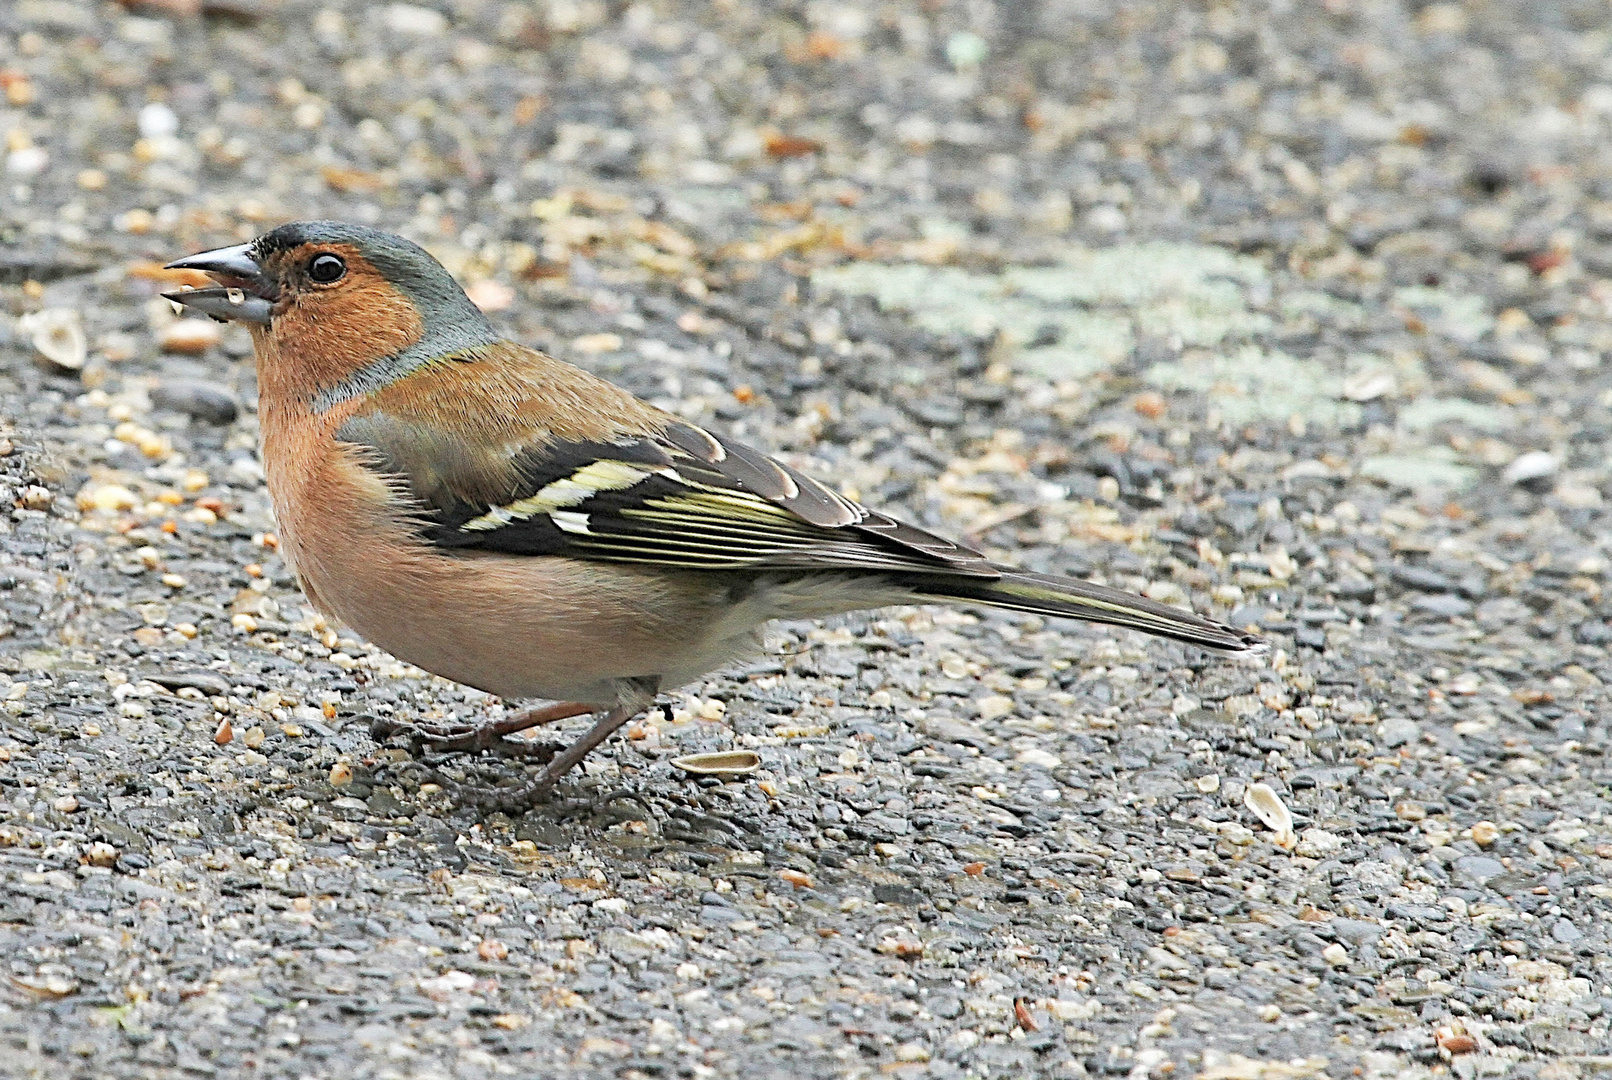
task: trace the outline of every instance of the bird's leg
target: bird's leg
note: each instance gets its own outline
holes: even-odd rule
[[[659,679],[643,678],[620,681],[618,705],[602,715],[586,733],[549,761],[539,773],[520,784],[502,788],[461,789],[467,800],[488,807],[513,811],[524,809],[547,796],[557,781],[624,724],[653,704]]]
[[[619,705],[601,716],[589,731],[551,759],[541,772],[519,784],[506,787],[473,787],[459,784],[459,793],[465,802],[493,809],[512,811],[523,810],[546,797],[557,780],[578,763],[611,734],[643,709],[635,703]],[[544,751],[552,753],[553,746],[544,746]]]
[[[540,781],[544,789],[551,787],[562,776],[581,761],[590,752],[634,716],[642,711],[642,706],[635,702],[617,706],[598,720],[591,729],[549,762],[540,775]]]
[[[442,753],[493,750],[512,756],[534,753],[541,744],[510,740],[509,735],[594,711],[592,706],[572,701],[523,709],[501,720],[477,724],[454,724],[444,725],[403,723],[388,719],[376,720],[371,727],[372,736],[380,741],[397,734],[406,734],[416,755],[423,749]]]

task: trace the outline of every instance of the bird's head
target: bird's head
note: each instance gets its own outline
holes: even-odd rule
[[[262,358],[269,343],[276,355],[296,359],[313,387],[327,388],[385,361],[435,358],[498,340],[489,322],[440,263],[419,246],[403,238],[363,226],[333,221],[310,221],[285,224],[245,244],[208,251],[172,262],[169,268],[205,271],[218,285],[166,293],[166,297],[212,318],[245,323],[252,331]]]

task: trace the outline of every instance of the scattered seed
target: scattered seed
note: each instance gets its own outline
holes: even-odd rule
[[[752,751],[731,751],[690,755],[672,759],[672,765],[692,775],[703,776],[739,776],[751,774],[759,770],[761,763],[759,755]]]
[[[9,977],[15,987],[36,998],[54,1000],[58,1000],[75,992],[79,985],[75,982],[57,975],[32,978],[14,976]]]
[[[1296,842],[1293,820],[1290,810],[1270,786],[1261,782],[1247,786],[1244,797],[1244,804],[1270,829],[1275,833],[1278,846],[1289,847]]]

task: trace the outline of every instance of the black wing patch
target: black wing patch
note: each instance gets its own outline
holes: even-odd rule
[[[448,494],[440,483],[416,483],[412,469],[400,470],[426,514],[423,535],[441,547],[522,554],[564,554],[572,557],[710,570],[845,569],[939,572],[991,578],[1000,576],[978,552],[867,509],[749,447],[713,435],[693,425],[677,421],[661,437],[605,442],[552,443],[515,458],[518,492],[497,502]],[[372,415],[362,428],[340,433],[374,446],[378,418]],[[382,469],[401,462],[379,446]]]

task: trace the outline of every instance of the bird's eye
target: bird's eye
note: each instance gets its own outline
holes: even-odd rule
[[[326,252],[313,257],[309,263],[307,272],[312,281],[322,284],[332,283],[343,277],[346,271],[346,266],[342,259],[335,255]]]

